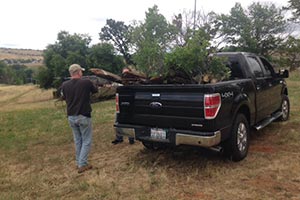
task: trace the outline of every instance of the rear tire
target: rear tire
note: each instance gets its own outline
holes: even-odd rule
[[[289,99],[287,95],[283,95],[283,97],[281,105],[281,109],[282,115],[279,119],[282,121],[287,121],[289,119],[290,109],[290,104]]]
[[[149,142],[142,141],[143,146],[147,149],[153,150],[153,144]]]
[[[237,162],[242,160],[247,156],[249,147],[249,140],[250,130],[248,121],[244,114],[238,114],[233,124],[231,135],[230,139],[228,140],[226,145],[225,150],[230,157],[232,161],[233,161]]]
[[[152,150],[158,150],[159,149],[159,145],[152,142],[144,141],[142,141],[143,146],[147,149]]]

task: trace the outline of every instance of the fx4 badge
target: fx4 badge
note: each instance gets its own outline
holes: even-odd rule
[[[230,98],[234,96],[232,95],[234,95],[232,91],[230,92],[226,92],[221,94],[221,97],[224,98]]]

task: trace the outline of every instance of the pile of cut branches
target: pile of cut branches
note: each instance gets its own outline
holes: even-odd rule
[[[124,85],[130,85],[153,84],[200,84],[215,83],[223,80],[228,78],[228,72],[226,72],[221,75],[217,74],[217,75],[210,72],[203,74],[199,73],[195,75],[192,75],[181,69],[170,68],[166,74],[152,77],[148,77],[143,73],[138,71],[131,67],[123,69],[121,76],[109,72],[102,69],[94,68],[90,69],[91,72],[100,77],[108,80],[114,82]]]

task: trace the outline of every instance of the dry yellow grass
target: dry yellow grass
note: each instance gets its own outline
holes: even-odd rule
[[[4,48],[0,48],[0,60],[7,59],[37,59],[37,60],[41,59],[41,60],[43,59],[42,52],[41,50],[23,49],[18,49]]]
[[[0,109],[3,111],[15,110],[20,109],[26,109],[39,108],[47,106],[53,106],[54,104],[53,96],[52,94],[53,90],[44,90],[37,87],[39,86],[33,85],[23,85],[19,86],[13,85],[0,85]]]

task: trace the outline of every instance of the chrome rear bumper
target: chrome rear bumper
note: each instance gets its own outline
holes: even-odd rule
[[[175,145],[188,145],[204,147],[212,147],[217,145],[220,144],[221,140],[221,131],[211,132],[209,134],[205,133],[197,132],[197,134],[196,135],[194,131],[193,133],[195,134],[190,134],[186,131],[185,130],[183,134],[180,130],[177,131],[173,131],[169,134],[175,135],[173,136],[175,140],[175,142],[174,140]],[[117,134],[123,136],[132,137],[136,139],[140,139],[135,137],[137,136],[136,135],[135,128],[129,127],[125,127],[115,126],[116,135]],[[140,138],[142,140],[152,140],[149,136],[145,136]],[[164,141],[159,141],[162,142],[166,142]]]

